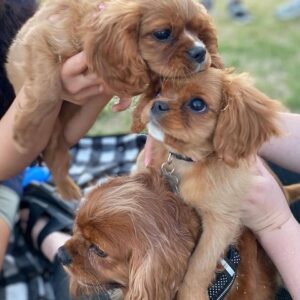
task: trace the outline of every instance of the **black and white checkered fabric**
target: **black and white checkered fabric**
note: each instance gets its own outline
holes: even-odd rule
[[[147,137],[143,135],[127,134],[129,135],[106,136],[81,139],[77,145],[71,149],[73,161],[70,170],[71,175],[79,185],[83,188],[108,175],[122,175],[130,172],[135,163],[138,154],[143,147]]]
[[[127,174],[133,168],[138,154],[145,144],[146,137],[142,135],[129,134],[125,135],[109,136],[86,138],[81,139],[77,145],[73,147],[71,151],[73,158],[70,170],[71,175],[82,188],[87,188],[90,184],[101,180],[107,176]],[[40,253],[27,244],[18,224],[16,224],[5,259],[3,270],[0,274],[0,300],[55,300],[54,293],[50,281],[50,275],[52,271],[52,267],[43,257]]]

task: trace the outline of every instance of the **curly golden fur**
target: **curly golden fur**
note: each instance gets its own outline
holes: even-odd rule
[[[250,166],[251,162],[261,144],[270,138],[281,134],[277,122],[277,113],[280,109],[279,102],[271,100],[265,95],[253,87],[249,78],[244,75],[236,75],[227,70],[210,68],[186,80],[179,80],[163,86],[158,97],[153,89],[152,94],[153,101],[144,109],[142,117],[148,128],[149,134],[164,144],[169,151],[192,158],[194,162],[173,159],[175,171],[179,179],[179,187],[180,193],[185,202],[194,207],[201,216],[203,225],[203,234],[190,260],[188,271],[179,292],[179,300],[202,299],[208,299],[207,288],[213,278],[216,262],[228,246],[235,241],[240,232],[241,202],[251,186],[253,171]],[[153,159],[154,164],[158,165],[162,162],[161,149],[160,156]],[[145,97],[152,95],[150,90]]]
[[[44,2],[36,14],[21,29],[11,47],[8,55],[7,72],[16,92],[18,92],[26,80],[26,93],[28,100],[24,106],[20,107],[15,119],[14,137],[21,151],[26,151],[35,133],[35,129],[50,112],[60,103],[62,87],[60,76],[61,65],[67,58],[82,50],[86,53],[89,71],[94,72],[104,79],[118,95],[136,95],[142,93],[149,83],[161,77],[185,77],[202,70],[211,64],[218,66],[222,65],[217,49],[217,40],[213,24],[203,6],[191,0],[156,0],[152,1],[144,0],[49,0]],[[67,121],[76,112],[76,105],[69,105],[60,114],[49,146],[44,154],[44,160],[50,167],[59,191],[64,198],[79,198],[81,192],[67,175],[69,160],[67,151],[69,147],[64,138],[62,131]]]
[[[171,300],[176,299],[176,294],[187,268],[189,258],[199,237],[200,224],[197,214],[174,194],[169,191],[169,187],[164,178],[153,172],[120,177],[111,179],[106,183],[95,188],[87,197],[83,206],[79,209],[76,219],[73,236],[59,251],[59,256],[71,278],[71,289],[73,294],[86,294],[103,292],[112,287],[121,287],[125,300]],[[250,231],[244,230],[236,246],[240,253],[241,261],[238,270],[238,275],[233,285],[225,300],[273,300],[276,292],[276,273],[273,266],[263,251],[257,244],[255,237]]]

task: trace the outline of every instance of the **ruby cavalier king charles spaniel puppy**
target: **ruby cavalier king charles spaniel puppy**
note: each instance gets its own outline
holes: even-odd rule
[[[124,176],[111,179],[91,191],[77,213],[72,237],[59,251],[59,257],[65,268],[70,275],[71,283],[71,291],[73,295],[89,292],[95,292],[118,287],[122,289],[126,299],[161,300],[174,299],[179,285],[182,280],[188,264],[188,258],[191,254],[199,234],[199,221],[197,215],[169,189],[168,184],[158,173],[153,172],[149,174],[139,174],[132,176]]]
[[[60,71],[62,64],[66,59],[83,50],[87,57],[88,70],[95,73],[104,80],[118,96],[134,96],[142,93],[150,83],[166,78],[187,77],[212,65],[217,68],[222,68],[223,64],[218,54],[216,32],[210,17],[202,5],[191,0],[150,1],[146,0],[49,0],[43,2],[35,15],[23,26],[9,50],[7,68],[9,78],[17,94],[26,81],[26,103],[19,108],[15,118],[14,131],[14,138],[19,149],[24,152],[30,144],[36,129],[50,112],[54,110],[62,99],[62,86],[60,78]],[[43,159],[51,170],[59,193],[66,199],[80,198],[80,191],[68,174],[69,159],[68,150],[70,146],[65,140],[63,133],[65,125],[79,109],[77,105],[64,103],[49,143],[43,154]]]
[[[79,209],[75,220],[73,236],[58,252],[59,258],[70,277],[70,287],[73,295],[79,295],[98,293],[117,288],[121,289],[122,293],[121,298],[127,300],[172,300],[177,299],[177,292],[183,279],[188,266],[188,262],[201,233],[201,222],[195,211],[187,205],[174,193],[170,189],[169,183],[166,178],[153,170],[147,173],[139,173],[134,175],[111,178],[105,183],[94,188],[87,196],[83,204]],[[277,287],[276,278],[277,274],[272,264],[250,231],[244,230],[235,246],[239,252],[241,260],[237,269],[237,275],[230,289],[226,291],[226,300],[269,300],[274,299]],[[209,254],[211,249],[207,247],[206,250]],[[202,282],[197,280],[197,287]],[[219,267],[218,272],[224,271]]]
[[[214,276],[214,272],[218,259],[223,256],[227,247],[235,242],[240,232],[241,224],[241,202],[250,189],[254,172],[251,166],[260,146],[270,138],[281,134],[277,123],[278,119],[278,113],[281,108],[279,102],[270,99],[253,86],[250,79],[245,74],[237,75],[229,70],[210,68],[185,80],[180,80],[165,83],[158,93],[155,87],[147,92],[143,101],[148,102],[142,114],[142,121],[146,124],[150,135],[160,142],[156,145],[159,149],[153,150],[153,167],[159,168],[163,160],[167,161],[168,151],[173,159],[168,163],[179,181],[178,188],[180,195],[184,201],[195,209],[201,217],[203,230],[200,240],[189,262],[189,267],[178,293],[178,300],[208,299],[207,289]]]

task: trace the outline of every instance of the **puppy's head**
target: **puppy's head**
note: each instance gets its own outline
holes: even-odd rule
[[[241,159],[246,159],[255,154],[262,143],[272,137],[280,134],[277,124],[277,113],[280,107],[278,102],[270,99],[253,86],[246,75],[234,75],[229,71],[210,68],[186,80],[167,82],[163,85],[160,93],[155,97],[155,90],[147,92],[146,97],[152,94],[154,100],[145,107],[142,116],[143,122],[147,124],[150,135],[166,144],[170,150],[187,156],[197,160],[201,160],[208,156],[222,159],[228,164],[234,166]]]
[[[125,177],[115,178],[96,188],[89,194],[86,201],[80,209],[77,216],[73,236],[59,251],[60,258],[71,278],[73,293],[79,290],[94,292],[112,287],[121,287],[129,299],[153,299],[164,300],[173,298],[184,275],[189,257],[193,248],[198,232],[198,221],[196,215],[185,205],[170,192],[165,182],[155,173]]]
[[[85,47],[89,64],[92,69],[109,82],[116,91],[132,94],[138,94],[142,92],[154,74],[165,77],[185,77],[193,73],[203,70],[211,65],[222,68],[223,64],[217,52],[217,39],[215,29],[211,19],[203,6],[191,0],[156,0],[152,1],[144,0],[116,0],[108,3],[91,27]]]

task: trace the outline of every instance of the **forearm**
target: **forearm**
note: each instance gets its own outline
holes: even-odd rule
[[[300,172],[300,115],[298,114],[284,113],[280,113],[280,125],[284,136],[272,139],[263,145],[259,153],[263,157],[285,168],[296,172]]]
[[[20,153],[16,147],[13,137],[13,126],[15,114],[19,104],[20,105],[26,101],[26,97],[23,88],[18,94],[15,100],[8,111],[0,121],[0,141],[6,141],[1,143],[0,152],[0,181],[4,180],[18,173],[31,163],[46,146],[53,129],[54,123],[61,107],[58,105],[57,109],[45,118],[40,126],[36,128],[36,132],[32,137],[32,143],[30,149],[24,153]]]
[[[299,290],[300,282],[299,270],[300,260],[300,226],[293,216],[284,224],[280,227],[271,231],[268,231],[258,234],[258,238],[261,244],[277,268],[283,279],[287,288],[291,295],[294,300],[300,300],[300,288]]]

